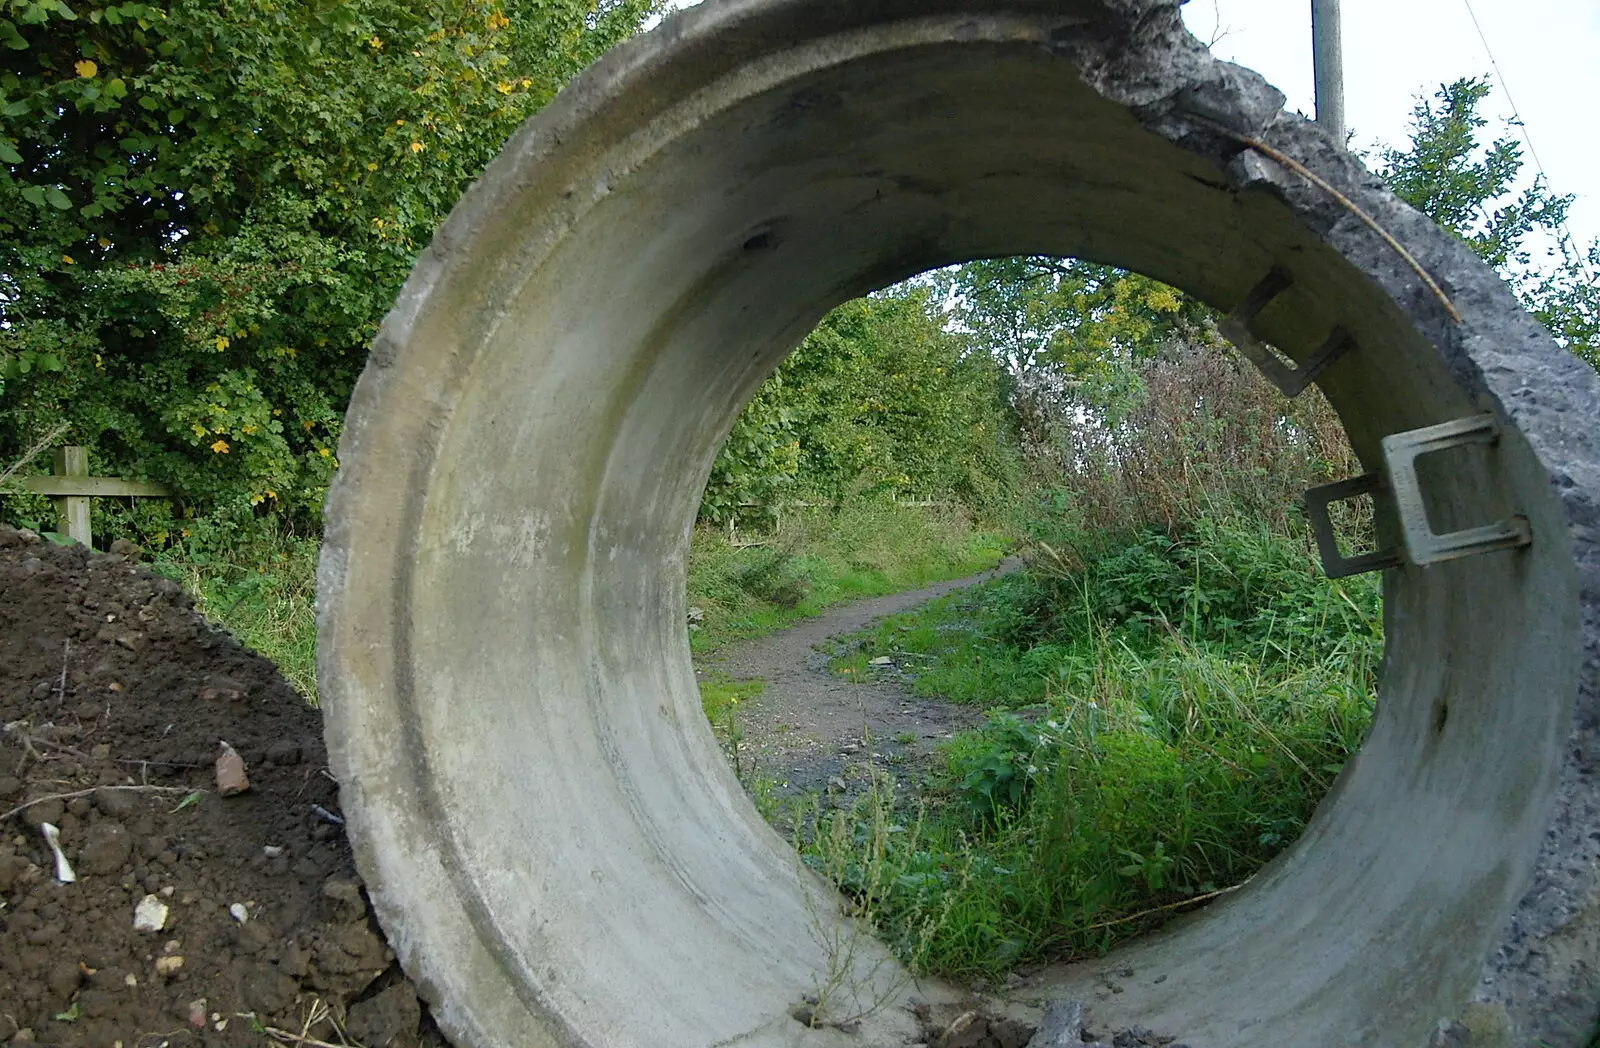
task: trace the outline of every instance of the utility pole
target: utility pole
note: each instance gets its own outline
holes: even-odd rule
[[[1340,24],[1340,0],[1311,0],[1315,89],[1316,119],[1342,147],[1346,139],[1341,29]]]

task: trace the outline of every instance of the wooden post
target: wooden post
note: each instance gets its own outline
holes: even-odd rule
[[[84,495],[64,495],[57,500],[60,522],[60,531],[85,546],[93,545],[90,519],[91,499]],[[57,476],[68,477],[85,477],[89,475],[87,446],[66,446],[56,450],[54,454],[54,471]]]
[[[87,447],[68,446],[56,450],[54,454],[54,476],[23,476],[16,479],[24,490],[57,498],[61,531],[74,540],[88,546],[92,544],[90,509],[92,497],[170,497],[172,493],[166,486],[152,483],[89,476]]]

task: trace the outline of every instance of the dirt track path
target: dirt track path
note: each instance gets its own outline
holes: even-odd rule
[[[844,605],[768,637],[732,647],[705,660],[699,668],[703,676],[721,674],[741,680],[759,678],[766,682],[762,694],[739,708],[741,762],[753,762],[757,776],[776,778],[780,797],[820,790],[846,795],[857,793],[868,777],[867,764],[893,772],[901,781],[916,780],[938,744],[984,720],[979,709],[912,695],[895,681],[850,681],[827,671],[826,640],[865,629],[871,622],[1016,570],[1020,562],[1009,559],[991,571],[922,588]]]

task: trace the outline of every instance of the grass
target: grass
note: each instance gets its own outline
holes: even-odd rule
[[[889,593],[980,571],[999,563],[1005,543],[1000,533],[980,531],[961,513],[887,504],[864,503],[787,518],[783,531],[767,545],[734,547],[720,528],[698,528],[693,536],[687,602],[703,611],[705,620],[690,636],[694,651],[708,651],[734,640],[764,635],[844,601]],[[184,586],[202,614],[272,661],[306,701],[316,704],[314,599],[318,543],[313,539],[277,534],[237,547],[210,550],[178,545],[159,554],[151,568]],[[724,700],[713,693],[706,708],[715,725],[725,712],[716,705]]]
[[[868,796],[848,815],[849,831],[833,824],[842,816],[816,817],[800,836],[803,854],[854,899],[870,893],[870,910],[888,941],[917,969],[964,977],[996,976],[1020,963],[1091,954],[1230,890],[1294,840],[1370,723],[1381,638],[1377,589],[1370,579],[1330,581],[1320,577],[1302,540],[1238,522],[1203,521],[1180,541],[1143,534],[1126,536],[1076,571],[1047,558],[1028,572],[894,618],[846,642],[834,668],[859,680],[882,654],[915,676],[915,689],[989,707],[988,723],[946,745],[943,770],[920,798]]]
[[[985,610],[1002,602],[1013,587],[1011,580],[999,580],[943,597],[914,610],[884,618],[869,630],[838,640],[828,664],[831,671],[856,682],[876,679],[885,668],[912,678],[909,687],[915,694],[986,707],[1018,707],[1041,701],[1049,682],[1045,674],[1030,672],[1028,652],[988,634]],[[873,659],[892,658],[893,667],[874,666]]]
[[[735,545],[721,528],[698,527],[693,536],[687,585],[687,603],[704,617],[690,636],[695,653],[711,652],[732,642],[762,637],[841,603],[902,591],[980,572],[998,565],[1010,542],[1002,532],[981,530],[963,512],[861,500],[833,510],[814,510],[785,517],[781,531],[763,536],[760,545]]]
[[[194,600],[196,609],[210,621],[226,628],[242,643],[275,663],[287,681],[312,705],[317,705],[315,602],[318,543],[312,539],[281,535],[266,541],[222,552],[204,551],[177,546],[161,553],[150,566],[154,571],[181,584]]]
[[[700,682],[702,705],[708,720],[714,729],[722,729],[736,723],[737,709],[740,703],[748,701],[762,694],[765,682],[759,679],[739,680],[720,674]]]

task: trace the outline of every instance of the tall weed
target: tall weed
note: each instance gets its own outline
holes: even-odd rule
[[[879,654],[890,654],[917,690],[983,704],[992,710],[985,726],[948,743],[943,774],[931,786],[916,848],[889,846],[883,861],[896,871],[876,912],[886,935],[912,964],[953,975],[992,975],[1024,961],[1094,952],[1231,889],[1295,839],[1370,724],[1382,641],[1379,590],[1371,576],[1335,581],[1322,577],[1302,532],[1234,518],[1200,517],[1175,538],[1158,529],[1080,538],[1101,553],[1074,570],[1055,561],[876,626],[836,662],[859,674]],[[928,911],[935,897],[944,915],[937,934],[912,942],[901,923]]]
[[[241,546],[178,544],[163,550],[152,563],[152,570],[181,584],[194,600],[197,612],[230,631],[240,642],[274,662],[287,681],[311,704],[317,705],[315,600],[318,541],[268,529],[251,542]]]
[[[915,836],[889,836],[873,860],[891,871],[877,877],[886,888],[874,911],[887,938],[918,969],[957,975],[993,975],[1027,961],[1097,952],[1237,885],[1296,838],[1369,724],[1373,700],[1366,667],[1334,660],[1283,660],[1273,667],[1197,647],[1175,636],[1142,653],[1102,633],[1092,673],[1024,713],[995,712],[986,726],[949,744],[946,771],[929,796]],[[911,935],[935,907],[943,915],[934,935]]]
[[[1061,534],[1116,536],[1153,527],[1177,536],[1199,518],[1242,515],[1283,532],[1306,487],[1359,472],[1337,415],[1315,387],[1289,402],[1232,349],[1215,345],[1181,345],[1154,359],[1130,364],[1126,383],[1134,392],[1107,398],[1089,394],[1053,418],[1046,441],[1031,449],[1029,460],[1035,488],[1056,493],[1050,514],[1064,525]],[[1035,506],[1026,506],[1019,522],[1024,531],[1036,529]]]

